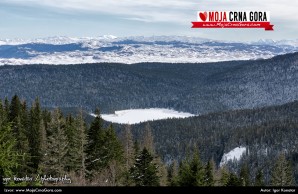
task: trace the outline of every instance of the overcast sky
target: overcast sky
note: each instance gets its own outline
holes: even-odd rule
[[[109,35],[113,35],[121,37],[126,36],[180,35],[183,36],[191,36],[221,40],[248,41],[252,41],[262,39],[298,39],[298,16],[297,12],[298,4],[298,0],[192,0],[0,0],[0,39],[11,38],[37,38],[53,36],[64,36],[79,37]],[[203,10],[210,11],[214,10],[223,11],[271,11],[271,22],[274,26],[274,31],[266,31],[263,29],[192,29],[191,21],[196,21],[196,11]]]

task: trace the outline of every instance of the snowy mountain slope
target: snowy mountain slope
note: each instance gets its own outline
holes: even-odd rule
[[[5,39],[0,41],[0,65],[45,64],[75,64],[86,63],[109,62],[117,62],[129,64],[143,62],[158,62],[181,63],[195,63],[238,60],[247,60],[263,58],[269,58],[277,55],[294,52],[298,51],[298,40],[290,41],[284,41],[262,40],[250,43],[244,43],[217,41],[192,37],[172,36],[164,36],[144,37],[140,36],[134,37],[120,38],[110,35],[92,38],[92,37],[75,38],[67,37],[53,37],[41,39],[27,40],[18,39],[14,40]]]

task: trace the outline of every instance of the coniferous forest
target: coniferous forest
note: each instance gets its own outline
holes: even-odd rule
[[[298,125],[297,116],[297,102],[290,103],[283,105],[251,110],[231,111],[206,115],[184,119],[172,119],[133,125],[113,125],[103,121],[100,115],[100,108],[95,110],[96,117],[88,120],[82,108],[74,114],[66,114],[58,108],[51,110],[42,108],[38,98],[31,104],[15,95],[10,99],[6,98],[0,102],[0,172],[3,177],[4,184],[11,186],[150,186],[295,186],[297,182],[298,145],[297,138]],[[237,144],[247,146],[249,150],[239,162],[230,162],[224,165],[219,166],[220,158],[223,153]],[[172,130],[176,137],[165,136],[166,130]],[[184,135],[179,136],[178,130],[183,131]]]
[[[297,70],[298,53],[292,53],[264,60],[234,61],[200,64],[166,64],[162,63],[118,64],[111,63],[68,65],[40,65],[0,66],[0,175],[4,185],[11,186],[183,186],[297,186],[298,182],[298,83]],[[112,113],[117,110],[148,108],[167,108],[190,113],[197,115],[187,118],[158,120],[129,125],[111,123],[102,119],[101,114]],[[225,155],[236,148],[246,148],[240,158],[223,161]],[[95,118],[89,113],[95,113]]]

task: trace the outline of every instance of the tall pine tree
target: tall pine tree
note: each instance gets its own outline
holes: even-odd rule
[[[31,159],[31,161],[30,165],[33,169],[33,173],[36,173],[42,158],[41,147],[41,141],[42,123],[41,110],[40,106],[39,99],[36,99],[32,106],[30,110],[29,117],[28,139],[29,145],[29,151]]]
[[[196,151],[195,153],[191,161],[190,161],[187,159],[183,161],[179,170],[179,174],[178,183],[180,186],[204,186],[205,184],[204,178],[205,176],[205,172],[204,167],[200,160],[199,155]]]
[[[53,112],[52,116],[51,121],[49,124],[47,134],[48,134],[47,138],[47,142],[46,153],[44,153],[44,156],[42,169],[45,174],[57,176],[62,176],[65,174],[66,156],[66,155],[68,151],[68,140],[65,131],[65,120],[60,110],[56,108]]]
[[[18,169],[17,171],[17,175],[21,177],[26,175],[29,171],[29,164],[30,160],[29,151],[29,146],[27,130],[27,114],[26,105],[21,104],[19,98],[16,94],[12,99],[10,104],[9,113],[9,120],[12,126],[13,131],[16,138],[16,148],[18,151],[23,157],[19,157],[19,162],[17,163],[21,164]]]
[[[205,182],[205,186],[214,186],[215,182],[214,180],[215,168],[215,164],[213,160],[209,160],[206,166],[205,171],[205,176],[204,180]]]
[[[76,126],[76,123],[74,118],[70,115],[66,117],[65,126],[65,132],[68,142],[68,150],[65,157],[66,161],[66,169],[69,173],[70,172],[74,171],[75,172],[79,170],[81,166],[79,154],[78,154],[80,147],[80,139],[78,131],[78,126]]]
[[[130,170],[130,174],[136,186],[159,186],[159,178],[157,174],[158,174],[158,167],[153,161],[153,157],[148,150],[144,147],[141,153],[136,157],[134,165]]]
[[[178,165],[176,160],[174,160],[168,168],[168,176],[167,174],[168,182],[169,186],[178,186]]]
[[[240,179],[242,186],[250,186],[250,179],[248,166],[245,164],[243,164],[240,170]]]
[[[13,132],[11,128],[8,124],[4,125],[3,125],[0,120],[0,174],[1,172],[3,173],[3,177],[11,177],[16,174],[15,168],[16,169],[18,169],[19,165],[19,155],[16,148],[16,140],[14,136]]]
[[[265,186],[264,180],[264,176],[262,170],[260,169],[259,168],[256,174],[254,187],[255,186]]]
[[[121,134],[122,145],[124,149],[125,167],[126,171],[129,171],[130,167],[133,165],[134,157],[134,145],[133,136],[131,131],[131,127],[130,125],[126,125],[124,130]]]
[[[145,147],[151,154],[155,154],[154,142],[154,138],[152,132],[152,130],[149,124],[150,123],[147,123],[144,130],[142,143],[142,147]]]
[[[242,182],[241,181],[237,176],[235,173],[230,173],[229,176],[228,180],[226,184],[226,186],[242,186]]]
[[[225,165],[223,166],[222,166],[220,170],[220,174],[219,185],[222,186],[227,186],[229,181],[230,174],[228,169],[226,165]]]
[[[78,152],[80,164],[80,170],[79,174],[81,182],[83,182],[80,184],[85,185],[86,183],[85,179],[86,175],[86,159],[87,157],[85,151],[87,143],[87,132],[86,134],[87,128],[86,124],[84,121],[83,117],[83,113],[82,109],[81,109],[78,116],[76,120],[76,125],[78,129],[77,131],[79,135],[78,134],[79,140],[79,147]]]
[[[271,185],[274,186],[293,186],[294,184],[294,180],[292,168],[291,164],[286,160],[285,153],[283,153],[279,155],[277,160],[272,171],[271,181]]]
[[[93,173],[94,175],[94,172],[99,171],[103,168],[106,163],[106,158],[105,154],[108,150],[108,148],[104,147],[105,141],[105,131],[103,128],[103,123],[102,119],[100,115],[99,109],[95,109],[97,110],[95,112],[96,116],[91,124],[87,134],[87,148],[86,146],[87,159],[86,164],[88,173],[91,178]]]
[[[104,157],[104,166],[106,166],[109,162],[114,160],[119,162],[123,162],[124,161],[123,152],[124,154],[123,148],[120,141],[119,140],[112,125],[110,125],[106,131],[105,131],[103,151]]]

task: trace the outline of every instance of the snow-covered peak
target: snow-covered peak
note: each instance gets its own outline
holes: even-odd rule
[[[103,38],[108,39],[117,39],[117,36],[111,35],[104,35]]]
[[[277,42],[271,39],[260,39],[260,40],[255,43],[264,44],[273,44]]]
[[[294,40],[280,40],[264,39],[259,39],[261,40],[251,42],[251,44],[260,45],[265,45],[282,46],[289,46],[298,47],[298,39]]]
[[[184,36],[146,36],[133,36],[129,37],[124,37],[120,39],[124,40],[127,39],[142,42],[176,42],[193,43],[201,43],[205,42],[212,41],[211,39],[202,38],[198,37]]]

